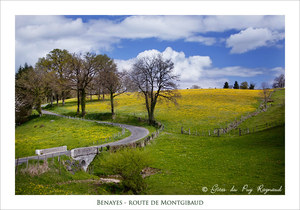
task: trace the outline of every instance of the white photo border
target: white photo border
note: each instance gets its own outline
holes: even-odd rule
[[[141,209],[216,209],[299,209],[299,203],[299,1],[294,1],[1,1],[1,8],[1,209]],[[173,195],[129,196],[105,196],[101,195],[83,196],[65,196],[61,195],[49,196],[29,196],[15,195],[14,161],[15,156],[14,145],[15,140],[14,113],[14,87],[15,65],[15,15],[285,15],[285,52],[286,88],[286,129],[285,150],[286,154],[285,187],[286,195],[269,196],[245,195],[217,195],[183,195],[177,196]],[[97,206],[97,199],[106,200],[122,200],[126,202],[133,199],[159,200],[163,199],[170,200],[203,200],[204,204],[200,206],[128,206],[124,205],[118,206]]]

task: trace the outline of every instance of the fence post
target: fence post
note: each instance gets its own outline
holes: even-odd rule
[[[209,135],[210,137],[210,130],[208,130]]]
[[[38,157],[38,169],[39,167],[39,155]]]
[[[183,127],[181,127],[181,134],[183,134]]]
[[[58,156],[59,162],[59,174],[61,174],[61,162],[60,155]]]
[[[19,158],[17,158],[16,169],[15,170],[15,174],[17,174],[17,170],[18,166]]]
[[[218,134],[217,132],[219,138],[220,136],[220,129],[218,129]]]
[[[29,161],[27,157],[26,162],[26,169],[28,169],[28,163]]]
[[[241,136],[241,128],[239,128],[239,136]]]

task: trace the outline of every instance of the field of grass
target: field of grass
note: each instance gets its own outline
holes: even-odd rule
[[[184,136],[177,134],[169,134],[165,133],[156,139],[154,144],[145,148],[155,161],[151,167],[161,169],[161,172],[147,178],[148,189],[147,194],[209,194],[248,194],[241,191],[244,185],[248,184],[255,191],[251,194],[262,194],[256,191],[256,188],[262,184],[267,188],[278,188],[283,187],[283,191],[278,194],[284,194],[284,159],[284,127],[278,127],[256,133],[239,137],[221,136],[223,137],[210,137]],[[225,188],[227,192],[219,192],[213,193],[210,191],[216,183],[221,188]],[[229,192],[233,185],[240,192]],[[206,192],[201,191],[204,186],[210,190]]]
[[[272,119],[280,124],[279,126],[242,136],[224,135],[220,137],[209,137],[182,135],[176,133],[164,132],[156,139],[152,145],[146,147],[145,151],[152,156],[154,161],[151,167],[159,169],[160,172],[145,179],[148,185],[146,194],[217,194],[248,194],[250,191],[242,190],[245,185],[248,185],[248,189],[253,188],[252,194],[263,194],[263,192],[257,191],[257,187],[264,185],[265,188],[272,188],[279,189],[282,185],[282,191],[267,194],[284,194],[285,178],[285,153],[284,100],[284,90],[278,90],[272,96],[274,107],[273,105],[266,111],[242,123],[240,127],[252,125],[248,122],[252,120],[263,123]],[[213,192],[214,186],[227,190],[226,191]],[[106,173],[101,170],[96,167],[94,173]],[[233,186],[239,191],[236,192],[229,192]],[[208,191],[204,192],[202,187],[207,187]],[[272,118],[272,114],[277,116]],[[96,161],[100,162],[99,157]]]
[[[96,145],[118,140],[130,135],[130,132],[126,130],[124,135],[117,138],[112,138],[116,134],[122,132],[122,129],[118,127],[91,122],[63,118],[55,116],[44,115],[44,116],[33,119],[17,127],[15,131],[15,150],[16,152],[15,157],[17,158],[35,155],[35,150],[67,145],[68,150],[75,148]]]
[[[239,127],[244,128],[249,127],[247,128],[263,127],[266,123],[271,124],[283,125],[285,122],[285,90],[283,89],[278,89],[273,92],[271,96],[272,102],[268,103],[269,107],[267,112],[263,112],[256,116],[250,118],[244,121]]]
[[[177,101],[179,105],[176,105],[162,101],[158,102],[155,112],[156,119],[164,124],[166,131],[174,133],[180,133],[182,125],[185,129],[198,130],[207,130],[222,127],[234,119],[251,112],[255,111],[261,102],[262,96],[262,90],[244,90],[222,89],[195,89],[193,90],[179,90],[181,96]],[[115,98],[117,117],[115,121],[124,123],[131,120],[127,120],[133,116],[137,117],[146,118],[146,111],[143,98],[136,93],[126,93]],[[86,109],[87,113],[86,118],[111,121],[110,108],[110,100],[99,101],[95,100],[91,101],[88,100]],[[76,101],[73,99],[69,99],[65,106],[52,107],[50,110],[62,114],[72,116],[76,115]]]
[[[221,135],[221,137],[209,137],[186,135],[180,134],[180,127],[195,129],[211,129],[216,128],[256,110],[261,102],[262,95],[260,90],[180,90],[182,97],[178,100],[179,106],[162,102],[157,105],[156,114],[156,119],[164,123],[166,129],[151,144],[144,148],[146,154],[150,154],[152,161],[149,167],[160,169],[158,173],[144,179],[149,187],[144,193],[149,195],[160,194],[178,195],[183,194],[231,194],[235,195],[246,194],[250,192],[241,189],[246,185],[254,190],[250,194],[263,194],[263,192],[257,192],[257,187],[262,185],[266,188],[282,188],[281,192],[271,192],[267,194],[285,194],[285,159],[284,90],[278,90],[272,94],[273,103],[267,111],[245,121],[239,126],[242,128],[274,121],[278,126],[242,136],[234,135]],[[55,178],[46,173],[37,177],[33,177],[23,174],[18,174],[25,182],[16,179],[16,189],[23,190],[30,184],[46,186],[51,188],[50,193],[45,192],[41,194],[91,194],[119,194],[118,185],[102,185],[92,182],[75,182],[65,183],[62,191],[59,179],[68,180],[77,179],[71,176],[79,176],[79,179],[97,179],[97,175],[108,174],[102,169],[97,167],[102,160],[100,154],[91,165],[94,175],[79,172],[74,175],[67,174],[59,178]],[[142,99],[131,93],[122,95],[116,98],[117,106],[117,122],[146,126],[150,131],[155,130],[138,119],[138,117],[145,118],[145,112]],[[110,121],[109,102],[93,100],[87,103],[87,118],[105,120]],[[60,114],[76,116],[76,102],[71,98],[64,107],[55,105],[50,110]],[[217,186],[227,191],[211,192]],[[237,192],[229,192],[233,185]],[[20,194],[32,194],[29,190]],[[50,186],[50,180],[54,180]],[[203,190],[207,186],[207,191]]]

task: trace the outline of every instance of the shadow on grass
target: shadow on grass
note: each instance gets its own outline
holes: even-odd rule
[[[93,120],[106,121],[112,121],[112,114],[108,112],[106,113],[87,113],[85,117],[85,118]]]
[[[53,103],[53,105],[49,104],[48,105],[44,107],[44,109],[49,110],[53,110],[58,107],[65,107],[77,106],[77,101],[67,101],[64,106],[62,104],[62,102],[59,102],[58,106],[56,102]],[[95,103],[104,102],[111,101],[108,99],[103,99],[105,100],[101,99],[100,100],[96,99],[92,99],[94,100],[87,99],[86,102],[86,104],[90,104]]]
[[[147,120],[143,118],[135,116],[123,114],[116,113],[115,118],[116,119],[112,119],[112,114],[109,112],[104,112],[102,113],[86,113],[85,117],[83,118],[87,119],[101,121],[106,121],[110,122],[127,124],[131,125],[140,126],[147,126],[149,125]],[[77,117],[81,118],[83,114],[78,114],[74,111],[62,110],[60,110],[59,114],[72,117]],[[55,111],[57,108],[56,104],[51,106],[49,103],[44,109],[50,111]],[[76,105],[76,102],[69,102],[65,105],[65,107],[70,106],[71,103],[75,103]],[[99,102],[96,100],[92,101],[95,102]]]
[[[40,117],[38,114],[34,114],[29,116],[27,121],[29,121],[37,118]]]

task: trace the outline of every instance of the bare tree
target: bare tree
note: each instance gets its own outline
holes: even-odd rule
[[[89,53],[86,53],[81,60],[82,64],[81,66],[82,68],[79,75],[79,88],[81,100],[81,108],[82,116],[84,117],[86,113],[86,90],[88,86],[93,79],[97,71],[99,71],[99,60],[101,60],[101,55],[97,55]]]
[[[284,88],[285,86],[285,78],[284,74],[281,74],[281,75],[277,77],[274,79],[273,88]]]
[[[117,67],[113,60],[107,56],[105,54],[102,59],[102,64],[101,69],[98,74],[96,78],[94,79],[99,82],[98,86],[102,88],[104,92],[108,92],[110,96],[111,108],[112,118],[114,119],[115,115],[114,104],[114,98],[119,95],[125,92],[126,92],[126,88],[123,81],[122,81],[125,76],[125,73],[122,73],[117,71]]]
[[[125,75],[121,73],[116,71],[116,69],[110,69],[112,70],[105,71],[103,79],[104,83],[104,87],[106,88],[110,95],[111,107],[112,118],[114,119],[115,112],[114,109],[114,98],[126,92],[126,89],[122,80],[124,76]]]
[[[163,98],[167,100],[172,101],[176,103],[176,99],[179,95],[177,91],[175,91],[177,88],[176,80],[178,82],[179,76],[173,74],[174,64],[170,59],[164,60],[161,55],[157,55],[150,57],[144,57],[137,60],[133,66],[133,71],[132,69],[131,76],[132,80],[138,88],[140,92],[144,95],[146,107],[148,115],[149,124],[155,124],[154,113],[155,108],[158,98]]]
[[[69,85],[71,89],[76,91],[77,101],[77,114],[81,113],[80,112],[80,100],[81,102],[80,94],[81,80],[81,76],[83,69],[82,64],[82,60],[81,55],[77,55],[74,53],[73,55],[72,53],[72,58],[70,59],[69,66],[69,73],[68,71],[69,77]]]
[[[271,89],[270,91],[268,84],[265,82],[264,81],[261,85],[263,92],[263,100],[265,110],[267,107],[267,103],[269,99],[271,93]]]

